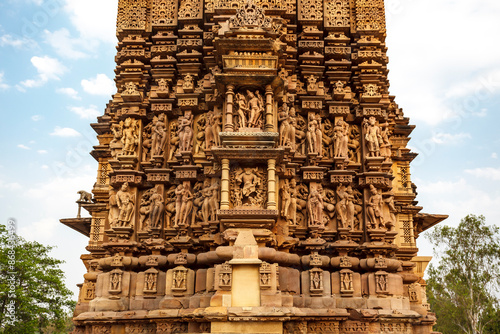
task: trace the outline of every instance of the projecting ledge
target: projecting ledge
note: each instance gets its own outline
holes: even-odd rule
[[[65,225],[82,234],[87,237],[90,237],[90,231],[92,218],[88,217],[90,218],[74,218],[60,219],[60,222]]]

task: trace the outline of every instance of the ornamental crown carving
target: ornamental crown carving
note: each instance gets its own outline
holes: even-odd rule
[[[229,19],[229,27],[232,28],[272,28],[272,19],[265,16],[264,11],[261,7],[257,7],[253,0],[249,0],[242,8],[238,9],[237,14]]]

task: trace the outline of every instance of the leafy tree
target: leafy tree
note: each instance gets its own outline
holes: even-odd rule
[[[446,334],[455,333],[480,334],[487,333],[499,333],[499,305],[498,290],[500,283],[500,249],[499,228],[495,226],[486,226],[484,216],[469,215],[462,219],[457,228],[446,226],[436,227],[429,237],[434,247],[434,253],[438,255],[439,262],[437,267],[430,265],[428,273],[427,288],[429,302],[438,319],[436,329]]]
[[[14,225],[9,223],[8,227],[0,224],[0,333],[18,334],[35,333],[67,333],[69,311],[73,309],[75,303],[71,300],[72,294],[66,287],[63,281],[64,275],[59,266],[63,262],[49,256],[52,247],[45,246],[37,242],[30,242],[15,234]]]

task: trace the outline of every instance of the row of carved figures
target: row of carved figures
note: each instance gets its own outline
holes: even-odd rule
[[[289,108],[285,103],[279,113],[279,145],[289,147],[294,151],[312,154],[329,159],[334,158],[343,158],[356,163],[360,163],[361,147],[360,128],[356,125],[350,125],[340,118],[334,125],[329,119],[324,120],[318,115],[311,113],[307,123],[301,115],[297,115],[294,107]],[[169,148],[168,161],[173,161],[177,152],[187,152],[192,151],[194,141],[194,155],[201,154],[208,148],[220,145],[221,115],[211,111],[196,118],[196,123],[190,110],[171,123],[168,131],[165,113],[155,117],[144,127],[142,144],[143,150],[143,162],[154,156],[163,156],[168,141]],[[129,118],[113,125],[111,129],[114,137],[110,144],[112,157],[116,158],[119,154],[129,156],[136,154],[137,149],[140,144],[139,133],[140,125],[138,120]],[[368,157],[381,157],[390,157],[390,145],[387,125],[383,127],[378,125],[374,116],[363,122]],[[249,123],[254,122],[254,116],[250,113]],[[243,113],[241,108],[237,111]]]
[[[360,230],[362,225],[362,195],[358,190],[346,185],[338,185],[335,190],[328,188],[324,189],[321,185],[311,185],[310,189],[304,184],[297,184],[296,179],[282,180],[280,189],[281,197],[281,207],[280,214],[290,226],[306,226],[310,228],[332,229],[335,220],[339,229]],[[161,229],[166,218],[165,228],[186,228],[200,222],[216,221],[219,204],[219,182],[207,179],[204,183],[198,181],[192,189],[189,181],[169,187],[164,196],[160,184],[142,193],[139,205],[139,230]],[[243,207],[262,208],[265,202],[265,178],[263,172],[256,168],[244,168],[236,172],[234,188],[231,189],[233,204],[235,208]],[[385,193],[371,185],[366,203],[367,228],[393,231],[395,225],[397,209],[394,202],[394,196],[392,192]],[[111,227],[131,227],[136,206],[136,195],[125,182],[118,191],[111,190],[109,200],[109,220]]]

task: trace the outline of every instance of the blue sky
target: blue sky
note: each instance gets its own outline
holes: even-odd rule
[[[0,221],[5,224],[10,216],[18,221],[18,233],[28,239],[57,246],[52,255],[64,260],[68,286],[77,292],[75,285],[83,281],[84,267],[79,258],[87,244],[86,238],[60,224],[57,219],[74,217],[77,211],[76,192],[81,189],[90,190],[95,181],[97,164],[88,153],[96,143],[95,134],[89,125],[102,112],[114,91],[115,24],[117,0],[5,0],[0,3],[0,98],[2,155],[0,159]],[[450,214],[445,224],[456,225],[467,213],[484,214],[489,224],[500,222],[500,115],[498,110],[500,101],[500,47],[498,41],[500,30],[500,3],[496,0],[386,0],[387,19],[390,91],[416,128],[412,135],[411,148],[420,154],[412,166],[412,180],[418,187],[418,201],[424,208],[423,212]],[[420,238],[421,255],[431,255],[432,251],[426,241]]]

